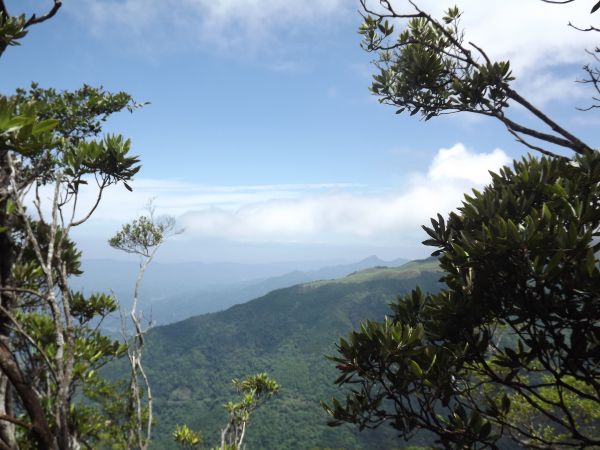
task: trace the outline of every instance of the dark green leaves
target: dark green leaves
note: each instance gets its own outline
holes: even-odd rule
[[[568,435],[560,432],[565,426],[564,414],[586,415],[589,407],[600,408],[600,401],[584,393],[599,387],[600,370],[596,362],[600,339],[598,296],[600,292],[600,276],[597,237],[600,224],[600,153],[592,152],[572,159],[526,158],[492,175],[492,185],[466,196],[461,207],[447,219],[439,215],[424,229],[429,238],[423,243],[436,247],[447,288],[435,295],[424,295],[419,289],[393,303],[394,319],[366,323],[338,345],[339,356],[333,359],[341,373],[336,383],[353,389],[343,402],[332,402],[327,408],[335,425],[349,422],[365,428],[389,421],[406,437],[418,429],[428,429],[438,436],[442,444],[451,448],[484,447],[498,439],[501,430],[510,425],[517,441],[551,439],[554,445],[574,445],[597,439],[597,432],[584,421],[573,421]],[[563,382],[566,377],[582,387],[576,393]]]

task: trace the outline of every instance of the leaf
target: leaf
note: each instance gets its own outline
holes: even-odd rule
[[[413,360],[410,360],[409,363],[409,368],[411,373],[417,377],[421,377],[423,373],[422,369],[421,368],[417,362]]]
[[[59,121],[54,119],[49,119],[36,123],[33,127],[32,134],[35,135],[43,133],[49,131],[53,129],[58,125]]]
[[[480,439],[484,439],[487,438],[490,434],[492,430],[492,426],[490,422],[488,421],[486,421],[481,428],[479,434]]]
[[[6,212],[8,215],[12,215],[15,211],[16,210],[16,206],[13,200],[12,199],[8,199],[6,203]]]

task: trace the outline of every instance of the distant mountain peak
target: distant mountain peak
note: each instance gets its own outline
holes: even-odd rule
[[[374,255],[370,255],[372,256],[369,256],[360,261],[360,263],[378,264],[385,263],[385,261],[381,260],[378,256]]]

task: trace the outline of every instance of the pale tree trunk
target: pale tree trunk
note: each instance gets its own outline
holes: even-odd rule
[[[7,160],[7,152],[5,151],[0,154],[0,307],[9,310],[13,310],[13,296],[5,290],[10,284],[10,278],[12,262],[12,247],[9,232],[1,232],[2,228],[9,229],[8,216],[6,213],[6,204],[8,197],[9,176],[6,171],[8,167]],[[10,394],[10,383],[5,373],[0,372],[0,415],[5,415],[10,416],[12,408]],[[0,441],[8,448],[13,449],[17,449],[14,424],[4,420],[0,420]],[[9,341],[10,330],[8,324],[8,320],[0,314],[0,345],[8,345]],[[3,49],[0,48],[0,54]]]
[[[5,416],[12,417],[13,413],[12,408],[12,397],[10,389],[10,383],[7,376],[0,372],[0,417]],[[0,440],[6,448],[13,450],[18,450],[15,434],[15,425],[12,423],[4,420],[0,420]]]

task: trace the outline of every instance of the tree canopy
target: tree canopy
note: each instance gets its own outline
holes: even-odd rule
[[[420,114],[427,120],[442,114],[466,111],[499,119],[519,142],[544,154],[543,158],[526,157],[492,175],[492,183],[480,192],[474,190],[447,219],[439,215],[425,229],[429,237],[423,244],[436,247],[446,288],[434,295],[417,290],[391,304],[392,314],[382,322],[369,321],[338,344],[339,354],[333,358],[341,375],[335,382],[350,389],[344,400],[334,399],[324,407],[330,413],[332,426],[347,423],[373,428],[389,422],[405,440],[422,430],[431,431],[443,448],[498,448],[499,439],[512,439],[520,445],[539,448],[600,446],[600,277],[598,256],[600,229],[600,153],[556,123],[512,88],[509,61],[492,62],[476,44],[465,44],[459,25],[460,10],[452,7],[440,22],[416,6],[410,14],[398,14],[387,1],[380,1],[385,13],[368,10],[361,29],[367,50],[380,52],[372,90],[381,100],[413,115]],[[523,126],[507,117],[510,101],[520,105],[551,129],[551,133]],[[386,43],[398,21],[407,21],[394,42]],[[572,151],[575,156],[560,156],[549,150],[558,146]]]

